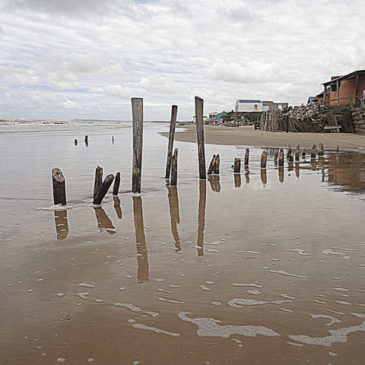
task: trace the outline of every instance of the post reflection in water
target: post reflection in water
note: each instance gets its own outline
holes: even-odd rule
[[[67,238],[68,232],[69,232],[67,216],[67,210],[63,210],[61,211],[56,211],[54,212],[55,218],[55,226],[57,235],[57,239],[60,240]]]
[[[294,168],[293,162],[291,161],[289,161],[288,164],[288,170],[289,172],[293,170]]]
[[[177,188],[172,186],[168,186],[168,193],[169,205],[170,213],[171,229],[172,233],[175,243],[175,249],[178,253],[181,249],[181,245],[177,229],[177,224],[181,223],[180,222],[179,209],[179,205]]]
[[[200,246],[197,250],[198,256],[202,256],[204,255],[203,248],[204,232],[205,226],[205,220],[206,198],[206,180],[200,180],[199,183],[199,198],[198,219],[198,231],[197,246]]]
[[[296,177],[299,178],[300,176],[300,166],[299,162],[296,162],[295,165],[295,169]]]
[[[219,192],[221,191],[220,179],[219,175],[210,175],[209,177],[208,175],[208,180],[209,180],[212,191]]]
[[[120,204],[120,200],[119,197],[113,197],[114,205],[115,210],[117,214],[117,217],[120,219],[122,219],[122,212]]]
[[[149,271],[148,258],[145,237],[143,219],[143,214],[142,201],[141,197],[134,196],[133,199],[134,223],[135,225],[136,247],[137,251],[137,266],[138,264],[137,279],[140,284],[149,280]]]
[[[239,173],[235,173],[234,176],[234,182],[235,188],[240,188],[241,186],[241,175]]]
[[[278,168],[279,181],[282,183],[284,182],[284,166],[283,168],[282,166]]]
[[[102,207],[97,207],[99,208],[94,208],[95,213],[98,224],[100,231],[106,230],[109,234],[115,234],[116,232],[112,222]]]
[[[263,185],[265,186],[267,183],[267,174],[266,169],[261,169],[261,180]]]
[[[317,163],[315,159],[311,159],[311,169],[314,171],[316,171]]]
[[[249,183],[250,181],[249,172],[250,174],[249,169],[249,168],[246,164],[244,168],[245,170],[245,175],[246,183]]]

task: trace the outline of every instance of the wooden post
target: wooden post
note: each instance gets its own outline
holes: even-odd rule
[[[96,169],[95,174],[94,187],[93,198],[95,198],[98,191],[99,191],[101,184],[102,186],[103,176],[103,168],[99,166],[97,166]]]
[[[299,162],[296,162],[295,165],[296,177],[299,178],[300,174],[300,166]]]
[[[214,174],[215,174],[219,175],[220,167],[220,157],[218,153],[215,158],[214,169]]]
[[[117,196],[119,192],[120,180],[120,172],[117,172],[114,183],[113,190],[113,195],[116,196]]]
[[[239,158],[235,158],[234,161],[234,173],[240,173],[241,165],[241,160]]]
[[[288,161],[291,163],[293,163],[293,159],[294,159],[292,154],[290,154],[288,158]]]
[[[316,145],[313,145],[312,149],[311,150],[311,159],[316,159],[317,154]]]
[[[170,184],[173,186],[177,186],[177,167],[178,153],[178,149],[175,149],[172,158],[171,178]]]
[[[76,147],[78,144],[78,143],[77,139],[74,139],[74,143]]]
[[[93,201],[93,204],[98,205],[100,205],[107,192],[113,181],[114,180],[114,176],[111,174],[109,174],[105,179],[102,184]]]
[[[86,146],[88,146],[88,135],[85,135],[84,140]]]
[[[173,147],[174,143],[174,139],[176,123],[177,113],[177,105],[172,105],[171,114],[170,128],[169,135],[168,149],[167,156],[165,179],[169,179],[170,177],[171,164]]]
[[[280,149],[279,156],[279,167],[283,167],[284,165],[284,153],[283,149]]]
[[[299,161],[300,159],[300,145],[298,144],[296,149],[295,156],[295,161]]]
[[[132,108],[133,132],[133,162],[132,185],[132,193],[141,193],[141,181],[142,159],[143,130],[143,98],[131,98]]]
[[[267,152],[265,151],[263,151],[261,157],[261,168],[264,169],[266,168],[267,158]]]
[[[214,171],[214,167],[216,155],[213,155],[213,156],[208,169],[208,175],[211,175]]]
[[[302,158],[305,159],[306,157],[306,149],[303,149],[302,154]]]
[[[57,204],[66,205],[66,194],[65,183],[65,179],[61,170],[57,168],[53,168],[52,171],[53,191],[54,204],[57,205]]]
[[[198,147],[199,169],[199,175],[200,179],[206,179],[205,153],[204,140],[204,129],[203,112],[203,108],[204,100],[199,97],[195,97],[195,107],[196,123],[196,127]]]
[[[319,146],[319,150],[318,155],[319,157],[323,157],[324,155],[324,147],[322,143],[320,143]]]
[[[337,146],[336,151],[336,153],[339,153],[339,146]]]
[[[249,148],[246,148],[245,152],[244,161],[244,165],[248,165],[249,163]]]

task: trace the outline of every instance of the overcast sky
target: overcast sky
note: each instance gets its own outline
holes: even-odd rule
[[[205,113],[234,109],[235,99],[252,99],[271,100],[296,104],[305,103],[308,97],[322,91],[321,83],[327,81],[331,75],[339,75],[365,68],[365,5],[363,0],[323,0],[319,1],[285,0],[171,0],[0,0],[0,117],[49,118],[131,119],[130,97],[144,97],[145,120],[169,120],[171,104],[179,105],[178,120],[191,120],[194,110],[194,95],[201,96],[205,101]]]

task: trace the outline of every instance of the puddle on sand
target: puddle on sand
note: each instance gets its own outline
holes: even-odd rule
[[[166,149],[152,143],[156,153],[148,159],[145,178],[150,185],[141,196],[122,195],[107,199],[102,207],[77,206],[67,211],[36,211],[41,224],[28,225],[25,218],[16,229],[1,234],[3,250],[0,280],[3,288],[1,314],[4,320],[0,329],[1,363],[20,364],[25,357],[32,363],[47,364],[61,358],[70,363],[101,362],[116,364],[122,359],[125,363],[184,364],[188,363],[233,364],[251,363],[288,365],[298,362],[342,364],[361,364],[365,327],[365,288],[363,281],[365,258],[364,235],[365,191],[364,156],[354,153],[331,153],[314,162],[307,159],[280,169],[275,169],[270,152],[266,171],[259,169],[261,149],[251,149],[249,169],[244,167],[241,175],[233,174],[229,168],[234,157],[243,150],[222,146],[207,146],[207,155],[221,149],[221,175],[200,182],[191,171],[191,165],[196,163],[195,149],[189,156],[189,145],[180,144],[181,152],[190,157],[179,161],[179,187],[163,187],[164,181],[155,177]]]

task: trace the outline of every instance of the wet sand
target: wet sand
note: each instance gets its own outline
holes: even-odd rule
[[[365,225],[365,155],[353,152],[326,152],[324,158],[313,162],[309,158],[281,169],[275,167],[273,161],[274,150],[269,148],[267,170],[260,170],[259,165],[262,148],[251,148],[249,168],[234,176],[231,169],[234,157],[244,155],[242,146],[207,145],[206,158],[219,151],[221,157],[221,174],[204,181],[198,179],[197,153],[195,145],[179,141],[179,172],[177,189],[165,185],[164,174],[167,140],[158,134],[165,126],[146,126],[141,197],[130,195],[131,129],[96,130],[89,134],[89,145],[73,146],[74,131],[58,131],[47,135],[36,133],[1,137],[0,149],[10,151],[10,161],[1,161],[1,169],[5,172],[0,189],[1,212],[0,250],[0,363],[9,364],[246,364],[362,364],[365,335]],[[122,180],[119,197],[115,198],[108,194],[100,209],[90,206],[96,164],[104,166],[104,174],[121,171]],[[65,212],[48,209],[52,204],[50,171],[52,167],[60,167],[65,175],[69,203],[73,207]],[[21,172],[33,188],[14,178]],[[111,144],[111,135],[115,135],[115,144]]]
[[[237,145],[275,147],[288,147],[288,145],[295,146],[299,143],[302,148],[311,148],[313,144],[323,143],[328,149],[334,149],[338,146],[342,149],[352,150],[360,148],[365,151],[365,136],[353,134],[337,133],[294,133],[276,132],[276,133],[258,130],[254,130],[253,126],[241,127],[236,128],[219,126],[211,126],[207,125],[205,128],[205,143],[209,144],[224,145]],[[188,142],[196,142],[196,134],[195,125],[180,127],[176,130],[175,139],[179,141]],[[167,138],[169,132],[160,133]]]

